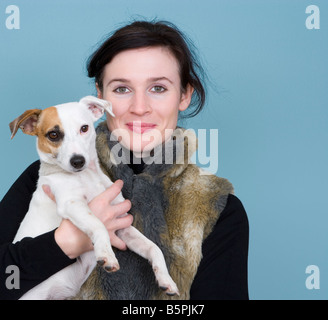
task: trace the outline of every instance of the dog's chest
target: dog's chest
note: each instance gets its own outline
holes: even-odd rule
[[[104,174],[96,172],[90,169],[88,169],[76,175],[76,181],[81,189],[84,197],[86,198],[88,202],[105,190],[111,183],[111,182]]]

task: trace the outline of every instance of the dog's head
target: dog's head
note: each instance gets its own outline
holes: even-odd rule
[[[37,149],[41,160],[50,164],[58,165],[66,171],[75,172],[80,171],[88,167],[93,160],[97,157],[95,146],[95,135],[94,122],[98,120],[106,111],[112,116],[114,116],[111,104],[107,101],[92,96],[88,96],[83,98],[78,102],[67,103],[47,108],[43,110],[39,109],[28,110],[9,124],[12,135],[11,138],[14,137],[19,128],[26,134],[37,136]]]

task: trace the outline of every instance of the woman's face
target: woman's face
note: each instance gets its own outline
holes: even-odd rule
[[[186,110],[190,103],[193,90],[190,86],[182,93],[179,65],[176,59],[168,49],[163,47],[149,47],[151,48],[132,49],[119,53],[104,67],[103,84],[102,92],[97,86],[98,97],[110,101],[113,107],[114,117],[107,115],[107,123],[110,131],[118,137],[123,145],[138,154],[142,152],[151,150],[157,145],[169,138],[177,124],[178,112]]]

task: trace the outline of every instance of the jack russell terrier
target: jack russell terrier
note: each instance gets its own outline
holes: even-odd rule
[[[41,163],[37,188],[33,195],[28,212],[23,220],[15,237],[14,243],[25,237],[34,237],[52,230],[58,227],[62,219],[68,219],[81,230],[89,236],[94,246],[94,250],[81,255],[75,263],[58,272],[23,295],[20,299],[63,299],[75,296],[96,265],[96,261],[108,272],[117,271],[120,267],[112,249],[109,236],[105,226],[90,210],[87,203],[114,183],[102,172],[99,164],[95,144],[95,134],[94,124],[107,110],[107,116],[114,116],[111,104],[104,100],[91,96],[83,97],[79,102],[67,103],[47,108],[43,110],[37,109],[29,110],[9,124],[13,138],[19,128],[26,134],[37,136],[37,149]],[[169,295],[179,294],[178,289],[168,272],[164,257],[158,246],[148,239],[135,228],[131,226],[116,233],[125,242],[128,248],[148,260],[151,264],[159,286]],[[49,185],[56,200],[56,203],[47,196],[43,190],[42,185]],[[119,194],[112,204],[124,201],[123,195]]]

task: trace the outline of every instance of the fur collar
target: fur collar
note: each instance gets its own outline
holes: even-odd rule
[[[170,274],[178,286],[180,293],[180,297],[167,297],[158,287],[150,265],[146,261],[129,250],[125,251],[115,250],[121,269],[117,272],[109,274],[97,267],[92,273],[81,289],[78,299],[189,299],[189,293],[192,282],[196,274],[202,255],[202,244],[211,231],[225,206],[229,194],[234,191],[229,181],[210,174],[205,176],[196,165],[190,163],[190,158],[197,146],[197,141],[193,130],[176,129],[171,139],[160,146],[162,153],[159,149],[151,155],[145,161],[149,160],[142,173],[136,175],[128,165],[130,158],[130,151],[123,148],[111,135],[107,128],[106,123],[101,123],[97,129],[97,149],[100,162],[103,169],[113,180],[120,179],[124,180],[123,196],[131,200],[132,208],[130,212],[134,215],[133,225],[147,237],[158,245],[164,254]],[[164,162],[165,159],[174,159],[170,163]]]

